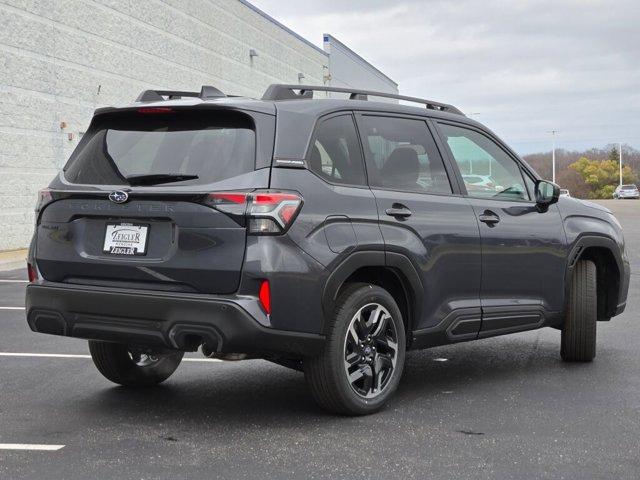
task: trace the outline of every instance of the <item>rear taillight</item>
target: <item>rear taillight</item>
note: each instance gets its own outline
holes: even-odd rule
[[[279,234],[287,230],[296,217],[303,203],[302,197],[298,193],[266,191],[256,191],[252,192],[215,192],[206,196],[205,204],[228,214],[236,216],[244,216],[247,220],[249,234]]]
[[[38,195],[38,199],[35,210],[36,213],[40,212],[43,208],[53,200],[51,190],[47,188],[39,190]]]
[[[27,268],[28,278],[29,282],[34,282],[38,279],[38,275],[37,271],[35,267],[29,263],[27,263]]]

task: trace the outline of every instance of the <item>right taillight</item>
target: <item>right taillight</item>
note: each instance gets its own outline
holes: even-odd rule
[[[216,209],[233,216],[242,216],[246,218],[249,234],[267,234],[276,235],[285,232],[294,220],[304,201],[298,193],[263,190],[251,192],[213,192],[206,196],[205,204]]]
[[[249,206],[247,213],[249,220],[249,232],[256,234],[276,234],[286,230],[293,221],[299,210],[302,204],[302,197],[296,194],[291,193],[273,192],[259,192],[253,194]]]

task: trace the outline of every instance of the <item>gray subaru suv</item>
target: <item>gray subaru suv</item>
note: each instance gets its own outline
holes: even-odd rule
[[[597,321],[607,321],[624,311],[630,273],[620,224],[606,208],[560,195],[557,186],[542,179],[491,131],[450,105],[416,98],[350,89],[294,85],[272,85],[260,100],[227,96],[211,86],[196,92],[145,90],[132,105],[97,109],[87,131],[60,174],[40,193],[35,232],[28,257],[27,320],[34,332],[87,339],[95,366],[109,381],[130,387],[152,386],[167,379],[178,368],[184,353],[199,350],[206,356],[226,360],[260,358],[303,371],[313,396],[324,409],[343,414],[367,414],[382,408],[396,389],[402,374],[406,351],[546,327],[561,330],[561,358],[567,361],[591,361],[595,355]],[[464,181],[482,175],[483,182]]]

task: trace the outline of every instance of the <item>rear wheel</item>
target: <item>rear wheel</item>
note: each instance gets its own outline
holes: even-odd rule
[[[596,353],[597,296],[596,267],[592,261],[586,260],[579,260],[574,268],[571,286],[568,310],[561,336],[561,356],[564,361],[581,362],[588,362],[592,361]]]
[[[309,358],[304,361],[305,378],[315,399],[319,405],[331,412],[350,415],[360,415],[372,413],[382,408],[397,388],[402,373],[405,356],[405,331],[401,313],[392,296],[385,290],[377,286],[359,283],[348,286],[338,299],[323,352],[317,357]]]
[[[129,387],[148,387],[161,383],[172,375],[181,362],[184,352],[156,353],[151,353],[120,344],[90,340],[89,345],[90,352],[94,363],[102,375],[112,382]]]

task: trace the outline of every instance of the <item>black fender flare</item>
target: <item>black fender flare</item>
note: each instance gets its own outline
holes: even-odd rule
[[[407,335],[413,330],[412,326],[421,316],[423,297],[424,293],[419,274],[409,258],[402,254],[382,251],[357,251],[352,253],[340,263],[330,274],[325,283],[322,295],[322,307],[325,315],[333,311],[340,289],[346,280],[359,269],[365,267],[384,267],[393,271],[401,282],[408,296],[409,316],[407,320],[408,329]],[[323,323],[323,332],[326,327]]]
[[[603,248],[609,251],[612,255],[616,263],[620,277],[619,280],[619,291],[616,293],[619,300],[621,293],[621,289],[625,288],[624,285],[625,280],[624,276],[626,271],[618,243],[613,239],[607,236],[590,234],[582,234],[574,242],[569,255],[565,275],[565,312],[568,306],[570,285],[573,271],[576,263],[586,249],[593,247]],[[610,308],[609,314],[615,315],[615,312]],[[615,304],[614,309],[618,307]]]

